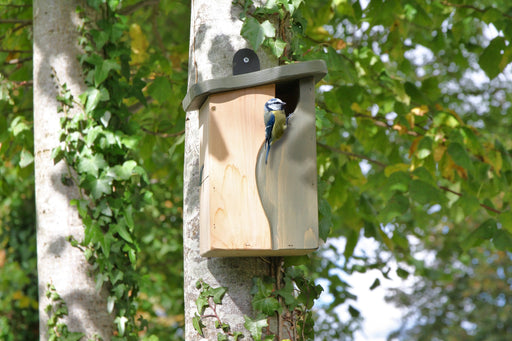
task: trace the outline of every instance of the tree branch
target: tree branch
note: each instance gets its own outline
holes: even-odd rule
[[[443,190],[451,193],[460,197],[464,196],[463,195],[462,193],[449,189],[448,187],[439,185],[438,187]],[[489,211],[499,214],[504,213],[500,210],[498,210],[487,205],[480,203],[479,205]]]
[[[154,132],[143,127],[140,128],[146,133],[157,136],[165,138],[170,138],[179,136],[185,133],[185,130],[182,130],[178,132],[174,133],[168,133]]]
[[[335,153],[341,154],[365,160],[369,162],[377,165],[383,168],[387,167],[387,165],[379,161],[370,158],[363,155],[357,154],[350,152],[344,151],[340,149],[324,144],[320,142],[317,142],[317,145],[331,151]]]
[[[472,5],[466,4],[457,4],[451,3],[447,1],[441,1],[440,3],[443,5],[451,7],[471,9],[481,13],[484,13],[489,9],[487,8],[482,9]],[[501,13],[503,16],[508,18],[512,18],[512,16],[505,13]]]
[[[0,24],[18,24],[16,23],[25,24],[32,24],[32,20],[16,19],[0,19]]]
[[[5,53],[33,53],[33,51],[31,50],[14,50],[4,49],[0,49],[0,52]]]
[[[32,59],[32,57],[26,57],[28,58],[17,59],[13,59],[5,62],[2,64],[6,65],[21,64],[27,61],[31,61]]]
[[[128,15],[143,7],[159,4],[160,0],[144,0],[124,8],[119,11],[121,15]]]

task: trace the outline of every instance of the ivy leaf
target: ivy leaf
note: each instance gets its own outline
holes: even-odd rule
[[[87,190],[91,195],[93,199],[98,199],[104,194],[110,194],[112,189],[111,188],[111,179],[100,178],[100,179],[91,176],[87,176],[86,180],[83,183],[83,188]]]
[[[107,164],[102,154],[96,154],[92,156],[85,156],[80,159],[77,170],[81,173],[89,174],[96,178],[98,177],[98,170],[105,168]]]
[[[29,165],[33,162],[34,158],[33,156],[30,152],[25,149],[23,149],[20,154],[20,158],[19,165],[22,169],[23,168]]]
[[[65,335],[62,335],[59,339],[59,340],[66,341],[79,341],[83,336],[84,338],[85,334],[80,332],[69,332]]]
[[[94,74],[94,82],[96,87],[97,87],[106,80],[110,71],[114,70],[119,71],[120,69],[120,65],[116,62],[112,60],[103,60],[100,64],[96,66]]]
[[[286,305],[292,309],[295,308],[297,300],[294,294],[294,287],[293,283],[290,278],[286,277],[284,279],[285,283],[284,287],[276,291],[276,293],[284,299]]]
[[[118,329],[117,327],[120,336],[124,336],[124,335],[126,328],[126,323],[128,322],[128,318],[127,318],[124,316],[118,316],[114,321],[114,323],[116,323],[118,327]]]
[[[267,20],[260,24],[254,17],[249,16],[245,21],[242,27],[241,32],[242,36],[248,40],[254,50],[257,50],[267,37],[275,37],[275,29],[273,25]]]
[[[276,313],[274,312],[278,312],[281,313],[282,309],[282,308],[277,299],[273,297],[262,297],[258,298],[254,298],[252,302],[252,305],[255,310],[260,311],[267,315],[272,315]]]
[[[109,170],[107,174],[116,180],[128,180],[132,175],[134,169],[137,165],[137,163],[136,162],[132,160],[128,160],[123,163],[123,165],[117,165],[109,169]]]
[[[193,318],[192,321],[192,322],[194,329],[198,332],[201,337],[204,337],[203,328],[206,326],[202,323],[201,318],[196,312]]]
[[[276,39],[270,39],[265,42],[264,46],[268,47],[271,51],[274,56],[278,58],[280,58],[283,54],[284,50],[286,47],[287,43],[278,38]]]
[[[112,229],[113,233],[117,233],[126,241],[130,243],[133,243],[133,239],[125,224],[123,223],[118,223],[120,224],[115,224]]]
[[[81,101],[84,106],[85,113],[90,114],[97,106],[100,101],[105,101],[111,99],[108,92],[104,87],[99,90],[95,88],[89,88],[82,94],[79,97]]]
[[[208,296],[207,296],[202,293],[202,294],[199,295],[195,302],[196,304],[196,306],[200,314],[203,314],[205,309],[209,306],[208,300]]]
[[[268,327],[268,323],[266,317],[267,316],[261,316],[257,318],[254,319],[254,320],[249,317],[244,315],[245,323],[244,322],[244,327],[248,330],[255,341],[257,341],[261,340],[262,334],[262,329]]]
[[[212,288],[207,291],[208,295],[212,297],[215,304],[220,304],[222,303],[222,299],[226,293],[227,292],[227,288],[225,287],[218,287],[216,288]]]

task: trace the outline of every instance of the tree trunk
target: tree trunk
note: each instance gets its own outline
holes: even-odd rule
[[[38,267],[40,328],[40,340],[48,340],[46,305],[50,303],[46,296],[47,284],[52,283],[69,308],[68,316],[62,320],[70,331],[85,333],[87,339],[99,336],[105,340],[110,340],[112,319],[107,313],[105,291],[101,294],[96,291],[94,281],[89,275],[90,267],[79,249],[72,247],[66,238],[71,235],[78,240],[83,240],[83,226],[75,207],[70,205],[70,200],[78,197],[78,189],[76,184],[63,184],[62,178],[68,176],[68,170],[63,160],[54,166],[51,155],[52,151],[59,143],[61,115],[58,111],[59,104],[56,98],[58,94],[58,85],[66,84],[76,99],[85,89],[77,57],[79,53],[77,25],[81,22],[76,12],[78,2],[69,0],[36,0],[33,5],[34,59],[34,132]]]
[[[197,311],[195,301],[199,293],[195,286],[196,281],[200,278],[213,287],[222,286],[229,288],[218,311],[222,320],[230,324],[232,331],[242,331],[248,340],[250,335],[244,328],[244,315],[252,316],[251,295],[252,277],[270,274],[270,265],[261,258],[204,258],[199,255],[199,154],[200,144],[198,111],[187,112],[186,123],[185,160],[184,175],[184,276],[186,340],[200,340],[201,338],[192,325],[192,319]],[[232,0],[192,0],[189,60],[189,87],[197,82],[232,75],[232,59],[235,52],[240,49],[249,47],[247,42],[239,35],[242,23],[239,19],[241,7],[232,4]],[[278,65],[277,61],[271,59],[262,52],[258,51],[262,69]],[[216,339],[217,332],[213,326],[213,321],[206,320],[205,337],[209,340]]]

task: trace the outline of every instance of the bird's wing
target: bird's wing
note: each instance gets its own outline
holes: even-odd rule
[[[266,129],[265,127],[266,140],[270,140],[272,137],[272,130],[274,126],[275,122],[275,116],[273,113],[269,112],[268,118],[265,119]]]

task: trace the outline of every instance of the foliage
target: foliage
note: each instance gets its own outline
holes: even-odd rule
[[[30,1],[18,1],[12,4],[0,3],[0,23],[8,19],[15,19],[9,24],[0,24],[0,294],[0,339],[9,341],[37,339],[38,332],[38,295],[36,271],[36,251],[33,165],[32,104],[32,93],[31,24],[32,10]]]
[[[510,180],[512,173],[510,151],[512,144],[505,127],[509,125],[510,107],[510,74],[508,65],[512,60],[509,38],[511,25],[510,6],[506,1],[404,1],[305,1],[290,13],[301,26],[301,31],[282,19],[277,26],[294,32],[292,60],[324,59],[330,72],[320,86],[317,114],[320,220],[322,234],[346,240],[343,260],[318,259],[316,271],[329,280],[329,291],[338,305],[351,298],[348,287],[333,275],[333,270],[348,272],[380,268],[384,279],[388,277],[389,260],[352,258],[360,237],[373,238],[381,243],[381,250],[399,262],[397,276],[408,277],[409,270],[430,283],[432,274],[412,251],[411,240],[417,240],[426,248],[430,238],[442,238],[435,251],[441,255],[439,268],[478,250],[489,250],[490,255],[510,251]],[[272,40],[274,35],[259,13],[282,13],[293,1],[272,1],[261,9],[253,9],[251,1],[245,1],[244,13],[249,16],[241,33],[253,44]],[[454,281],[458,278],[454,272],[446,281]],[[357,315],[348,304],[348,312]],[[267,10],[276,4],[274,12]],[[458,237],[448,238],[453,233]]]
[[[321,286],[306,278],[303,270],[299,267],[289,266],[282,274],[282,279],[277,280],[271,277],[261,278],[257,277],[253,278],[252,297],[252,305],[256,314],[254,318],[245,315],[245,327],[249,332],[253,340],[257,341],[277,339],[269,326],[269,320],[278,316],[284,321],[281,327],[285,328],[290,340],[313,340],[314,336],[312,307],[315,301],[323,290]],[[196,284],[196,288],[200,291],[196,303],[198,312],[193,319],[193,326],[200,335],[204,338],[205,318],[215,318],[215,328],[222,330],[217,335],[218,340],[228,340],[229,336],[236,340],[244,335],[240,332],[232,332],[228,322],[222,321],[217,311],[217,305],[221,304],[222,300],[228,289],[224,287],[213,288],[201,279]],[[204,314],[207,307],[211,310],[212,314]]]
[[[55,287],[49,283],[47,287],[46,295],[50,302],[46,307],[45,311],[49,316],[47,324],[48,328],[48,341],[79,341],[85,334],[78,332],[70,332],[66,324],[58,321],[68,315],[68,309],[65,302],[56,291]]]
[[[446,259],[442,256],[435,259],[424,269],[431,273],[415,281],[414,286],[406,291],[398,289],[392,292],[389,299],[399,306],[404,308],[407,312],[400,329],[391,334],[389,340],[457,340],[464,339],[487,340],[500,340],[510,333],[510,321],[512,317],[508,303],[512,297],[509,282],[511,267],[509,255],[505,252],[497,251],[486,243],[480,247],[470,250],[461,257],[450,255]],[[429,245],[429,253],[441,245]]]
[[[507,1],[321,0],[275,0],[258,9],[251,1],[235,1],[233,6],[242,6],[243,34],[253,47],[264,46],[282,62],[325,59],[330,74],[321,82],[317,97],[317,120],[320,232],[323,239],[345,240],[343,251],[326,242],[323,252],[309,258],[308,278],[321,281],[332,301],[317,318],[317,338],[349,339],[361,317],[348,284],[339,276],[380,268],[382,276],[375,286],[389,277],[391,259],[399,262],[397,276],[417,275],[419,281],[411,297],[398,292],[394,300],[417,308],[429,323],[403,333],[417,336],[431,328],[456,338],[464,332],[482,335],[491,324],[476,323],[472,314],[452,316],[451,305],[421,305],[416,296],[438,303],[461,295],[486,317],[497,304],[496,294],[506,281],[497,269],[509,269],[511,231],[510,192],[512,142],[509,137],[510,111],[511,11]],[[149,322],[153,335],[179,338],[183,315],[181,261],[161,263],[160,258],[181,259],[181,230],[183,134],[184,117],[180,104],[186,90],[189,4],[184,1],[142,1],[108,2],[112,7],[104,15],[123,14],[97,24],[90,35],[99,51],[83,60],[88,69],[88,85],[93,88],[84,95],[82,105],[94,119],[74,122],[98,133],[94,139],[104,140],[106,144],[79,142],[99,155],[108,150],[108,156],[85,155],[80,163],[83,185],[100,202],[105,196],[118,195],[120,204],[128,200],[112,188],[127,185],[140,194],[153,193],[151,205],[132,206],[133,228],[128,218],[113,234],[136,251],[135,264],[141,276],[137,309]],[[0,23],[0,201],[0,256],[1,273],[8,271],[21,279],[17,288],[0,281],[6,300],[0,300],[0,322],[6,339],[30,339],[37,319],[34,304],[23,310],[20,302],[35,302],[37,290],[35,284],[31,110],[31,63],[30,4],[13,0],[1,5],[0,20],[13,20]],[[382,251],[377,258],[355,257],[353,252],[362,236],[379,241]],[[344,306],[352,320],[342,321],[334,307]],[[436,262],[425,262],[421,257],[423,251],[435,256]],[[507,309],[500,309],[497,321],[508,321]],[[454,328],[461,320],[472,323],[468,330]],[[438,321],[430,320],[434,313],[440,314]],[[112,81],[123,86],[112,90]],[[119,33],[114,44],[109,39]],[[480,285],[489,281],[497,286]]]

